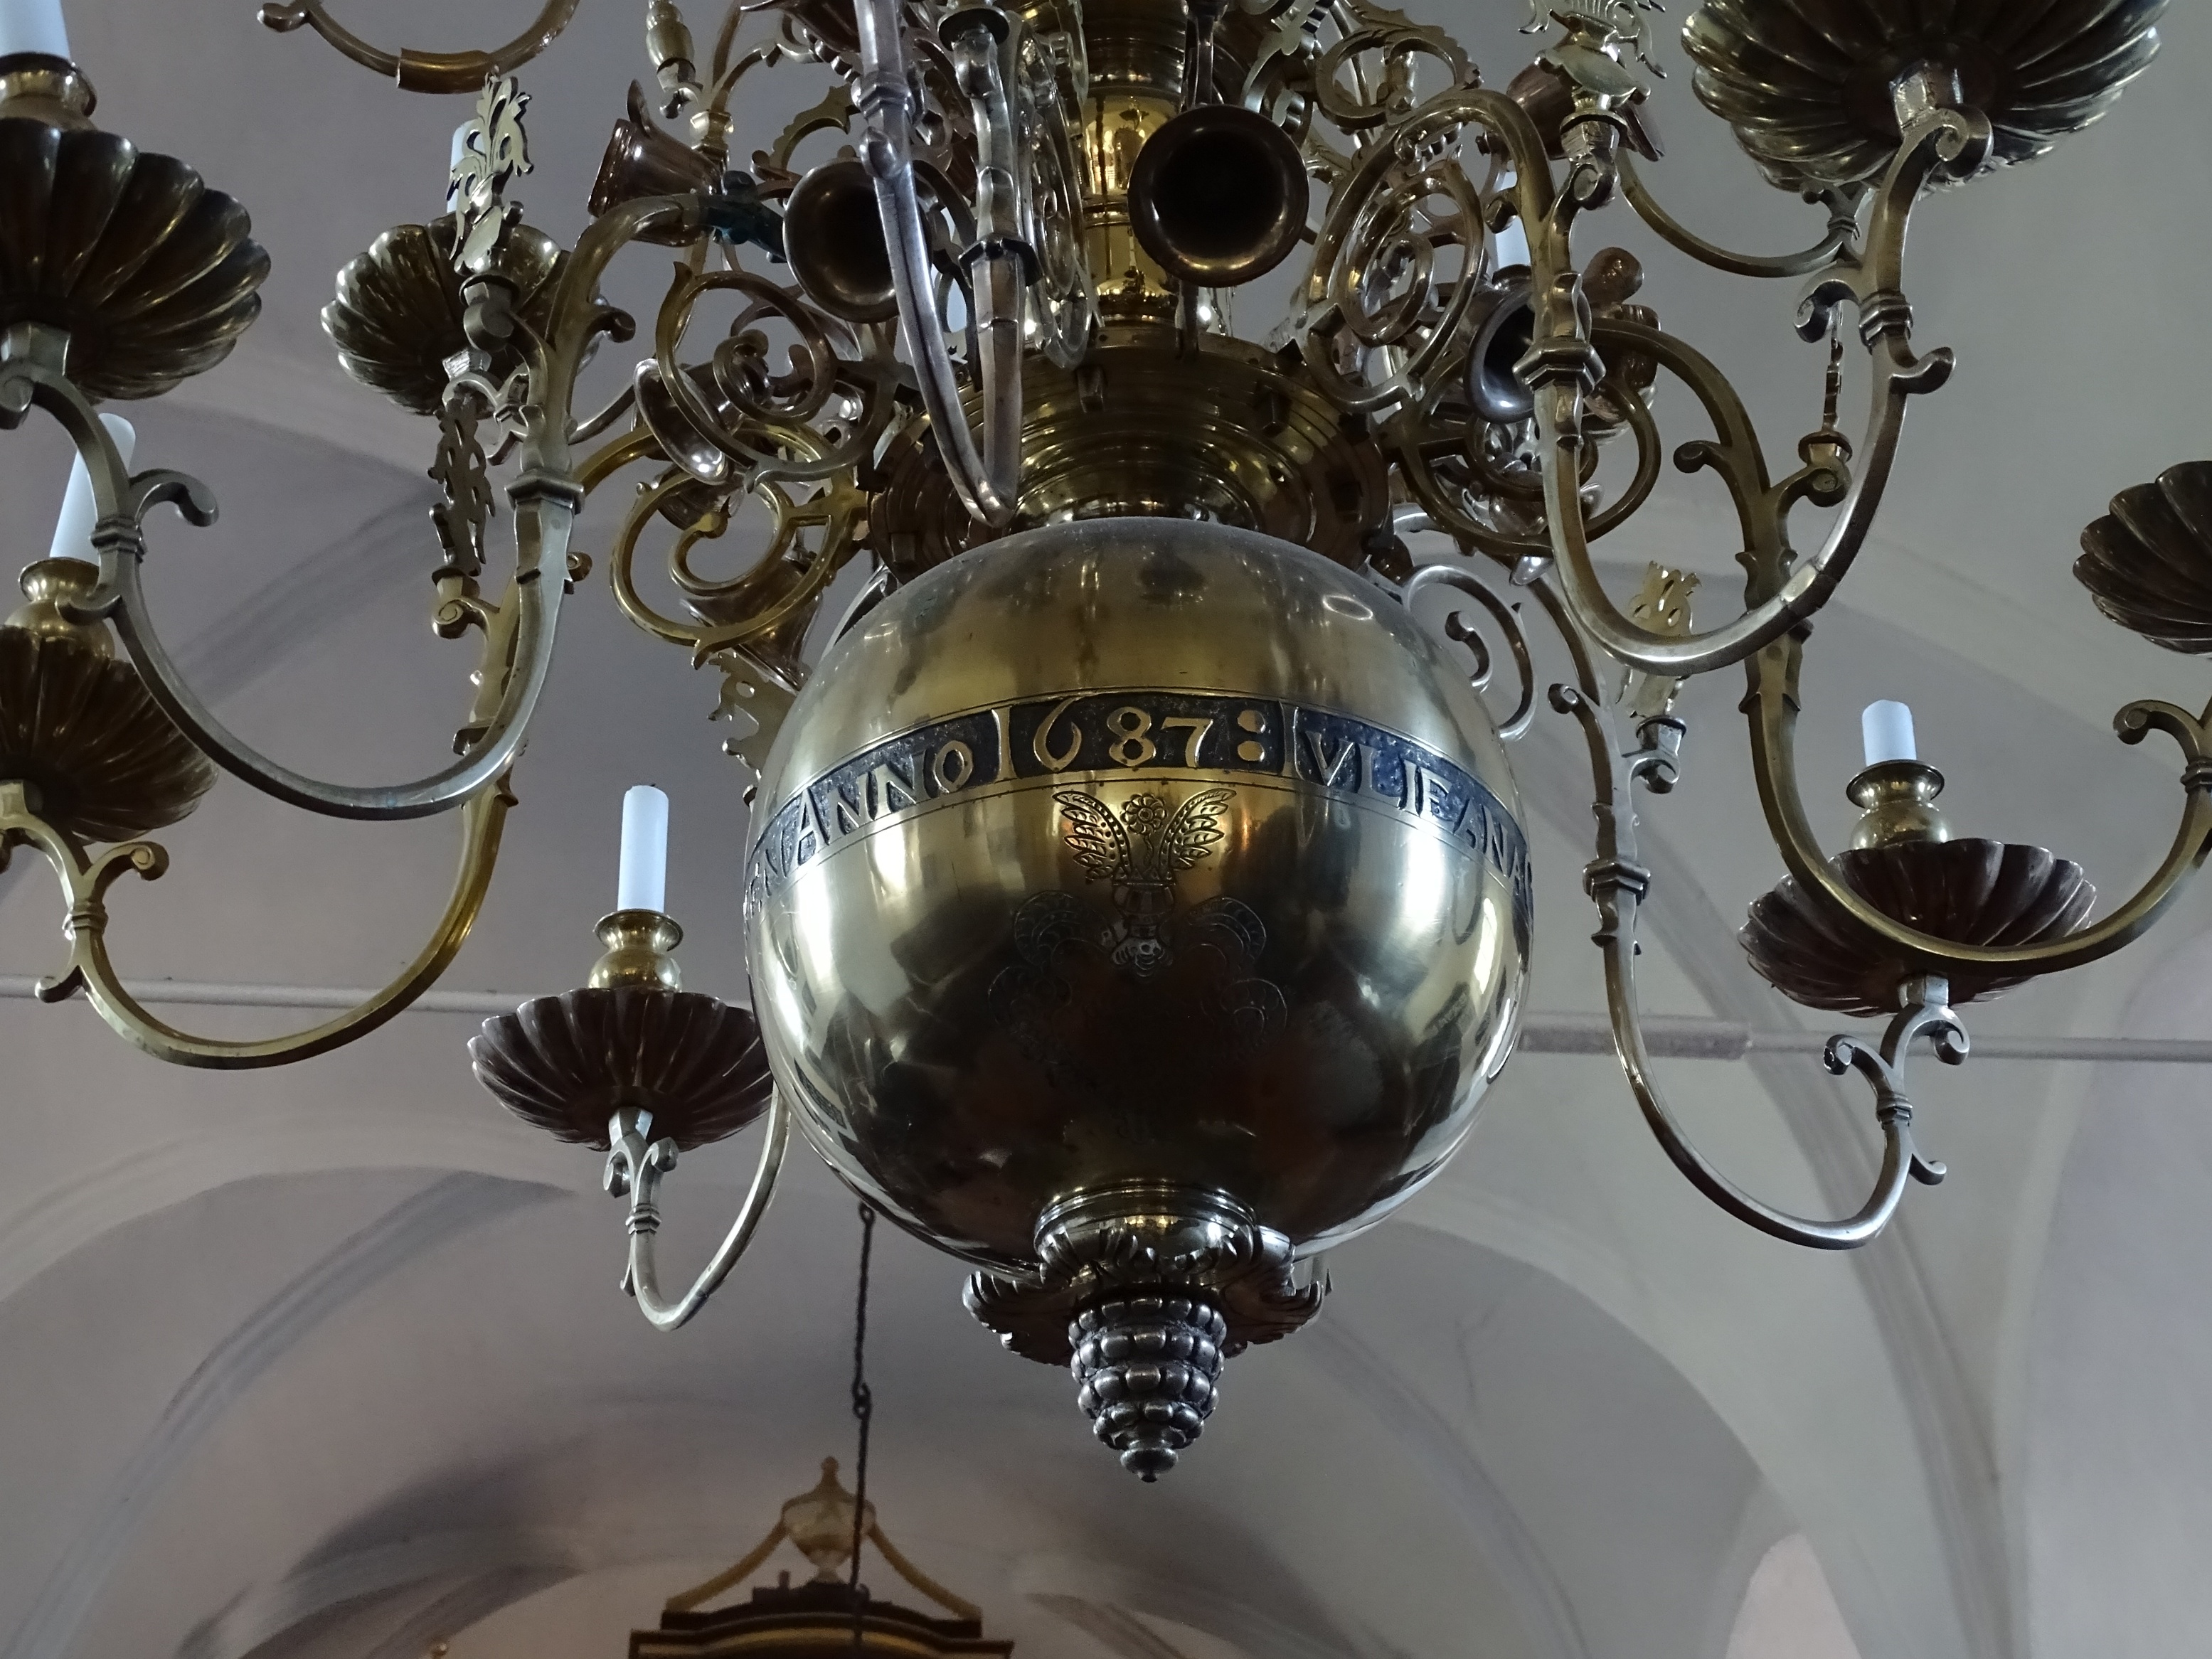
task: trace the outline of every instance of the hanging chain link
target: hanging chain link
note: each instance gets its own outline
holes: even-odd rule
[[[854,1523],[849,1574],[853,1613],[852,1650],[856,1658],[863,1653],[867,1595],[860,1582],[862,1542],[865,1530],[872,1396],[866,1375],[866,1342],[873,1231],[878,1212],[865,1200],[858,1206],[861,1226],[861,1245],[856,1297],[851,1408],[858,1426]]]

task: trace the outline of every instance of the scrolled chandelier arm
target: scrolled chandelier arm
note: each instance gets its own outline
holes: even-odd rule
[[[1841,878],[1820,847],[1804,806],[1794,753],[1802,645],[1784,640],[1769,646],[1747,666],[1750,684],[1746,702],[1754,777],[1769,830],[1797,888],[1844,927],[1869,936],[1905,958],[1915,973],[1957,978],[1972,973],[2037,975],[2085,966],[2111,955],[2142,935],[2178,897],[2189,878],[2212,855],[2212,706],[2199,716],[2170,703],[2149,700],[2130,704],[2114,718],[2115,732],[2124,744],[2139,744],[2156,732],[2172,738],[2182,751],[2185,809],[2172,842],[2161,862],[2137,891],[2095,923],[2031,944],[1997,945],[1964,943],[1913,928],[1871,904]]]
[[[904,51],[902,0],[854,0],[860,66],[853,100],[866,125],[860,154],[874,186],[903,337],[941,454],[963,504],[972,516],[995,528],[1010,523],[1018,511],[1022,457],[1022,343],[1024,278],[1036,257],[1016,217],[1014,115],[1001,56],[1012,25],[1004,14],[980,6],[949,19],[961,88],[970,96],[977,132],[976,242],[960,257],[968,270],[983,441],[978,451],[938,308],[930,243],[923,222],[911,138],[917,103]]]
[[[660,1290],[656,1246],[659,1219],[658,1196],[660,1180],[678,1163],[678,1142],[665,1136],[651,1139],[652,1114],[635,1106],[619,1109],[609,1127],[611,1144],[604,1182],[610,1194],[630,1200],[626,1224],[630,1243],[623,1287],[656,1329],[671,1332],[688,1323],[725,1281],[750,1244],[773,1195],[788,1139],[788,1115],[778,1095],[770,1100],[763,1146],[752,1182],[729,1229],[707,1267],[681,1296],[671,1302]]]
[[[1849,571],[1880,508],[1902,435],[1908,399],[1940,388],[1953,368],[1948,349],[1916,356],[1911,345],[1911,310],[1902,292],[1902,250],[1912,207],[1937,169],[1972,169],[1989,144],[1989,122],[1973,112],[1936,107],[1907,125],[1903,143],[1874,195],[1863,259],[1845,253],[1815,281],[1801,311],[1801,332],[1816,340],[1832,330],[1836,308],[1847,301],[1856,306],[1873,379],[1868,428],[1856,467],[1844,445],[1781,490],[1769,490],[1758,437],[1723,376],[1698,355],[1655,337],[1646,344],[1687,381],[1722,428],[1721,442],[1697,452],[1710,465],[1734,453],[1743,464],[1719,469],[1748,528],[1764,528],[1767,568],[1754,572],[1753,586],[1770,589],[1736,619],[1719,628],[1674,639],[1656,635],[1625,617],[1605,592],[1593,562],[1578,480],[1586,443],[1584,403],[1602,373],[1567,251],[1567,233],[1583,205],[1575,188],[1563,193],[1553,220],[1529,233],[1538,331],[1522,372],[1534,388],[1547,523],[1574,619],[1613,659],[1639,672],[1680,676],[1708,672],[1741,660],[1818,614]],[[1799,562],[1789,559],[1785,525],[1789,511],[1806,495],[1841,508],[1818,550]],[[1591,156],[1580,162],[1574,177],[1601,197],[1610,186],[1610,157]]]
[[[1615,159],[1620,192],[1648,227],[1674,248],[1709,267],[1732,275],[1759,278],[1784,278],[1807,276],[1824,269],[1855,246],[1859,236],[1858,191],[1830,185],[1819,191],[1817,198],[1827,207],[1831,222],[1822,239],[1797,253],[1777,256],[1747,255],[1726,249],[1696,234],[1669,213],[1651,191],[1632,154],[1623,150]]]
[[[106,893],[125,873],[156,880],[168,870],[168,854],[155,844],[137,841],[105,848],[97,856],[28,808],[21,782],[0,782],[0,860],[9,842],[19,839],[39,848],[60,882],[68,916],[64,931],[70,955],[66,968],[38,986],[40,1000],[55,1003],[82,991],[110,1028],[156,1060],[195,1068],[226,1070],[260,1069],[305,1060],[352,1042],[402,1013],[441,978],[465,942],[481,911],[493,878],[507,813],[514,803],[502,781],[471,797],[461,813],[462,850],[448,903],[419,954],[398,977],[361,1005],[302,1032],[267,1039],[232,1041],[197,1036],[161,1020],[130,994],[115,969],[107,946]]]
[[[510,42],[492,51],[474,50],[458,52],[388,52],[374,46],[342,26],[330,14],[324,0],[270,0],[258,14],[264,27],[285,33],[307,25],[348,58],[394,81],[404,90],[435,94],[471,93],[481,88],[487,77],[507,75],[536,58],[562,33],[575,13],[580,0],[548,0],[536,20]]]
[[[1947,1170],[1919,1152],[1911,1130],[1913,1107],[1903,1087],[1908,1051],[1917,1038],[1928,1036],[1946,1064],[1962,1064],[1968,1050],[1965,1030],[1947,1005],[1948,988],[1940,978],[1916,981],[1874,1050],[1844,1036],[1832,1040],[1824,1060],[1832,1073],[1857,1069],[1875,1088],[1883,1156],[1872,1192],[1856,1212],[1841,1220],[1820,1222],[1768,1205],[1729,1176],[1697,1146],[1669,1104],[1647,1053],[1635,975],[1639,913],[1654,877],[1638,860],[1634,791],[1639,785],[1671,789],[1680,733],[1664,732],[1664,720],[1647,722],[1636,748],[1624,743],[1613,704],[1600,694],[1583,659],[1583,684],[1553,687],[1553,705],[1578,720],[1587,741],[1596,791],[1597,855],[1585,872],[1585,887],[1601,915],[1594,941],[1601,953],[1606,996],[1617,1056],[1644,1121],[1669,1159],[1700,1193],[1732,1217],[1771,1237],[1808,1249],[1857,1249],[1878,1237],[1891,1221],[1911,1182],[1940,1184]],[[1547,591],[1547,607],[1564,621],[1560,601]]]

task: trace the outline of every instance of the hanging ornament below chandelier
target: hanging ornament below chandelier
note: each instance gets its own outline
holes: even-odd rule
[[[981,1610],[928,1577],[891,1544],[877,1520],[872,1503],[861,1507],[839,1480],[836,1459],[824,1459],[818,1485],[783,1504],[778,1521],[761,1543],[726,1571],[668,1600],[657,1627],[632,1632],[628,1659],[831,1659],[844,1654],[864,1659],[952,1659],[956,1656],[1003,1659],[1013,1651],[1012,1641],[986,1637]],[[846,1574],[856,1536],[865,1536],[890,1568],[943,1613],[927,1613],[852,1589]],[[772,1585],[755,1586],[743,1600],[713,1606],[745,1586],[786,1542],[799,1550],[814,1567],[811,1577],[794,1584],[787,1570]]]

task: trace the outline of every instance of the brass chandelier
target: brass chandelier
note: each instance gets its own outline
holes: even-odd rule
[[[792,1122],[869,1204],[976,1267],[965,1300],[1018,1353],[1072,1368],[1097,1435],[1150,1480],[1200,1433],[1225,1358],[1316,1315],[1322,1251],[1374,1224],[1444,1164],[1514,1047],[1534,920],[1528,847],[1506,753],[1547,701],[1587,738],[1598,812],[1588,870],[1615,1048],[1646,1122],[1683,1174],[1728,1212],[1796,1244],[1856,1248],[1942,1170],[1915,1143],[1908,1053],[1966,1058],[1960,1005],[2116,951],[2148,927],[2212,847],[2212,715],[2144,701],[2116,717],[2124,742],[2162,732],[2181,750],[2182,822],[2157,873],[2100,917],[2081,867],[2039,848],[1950,836],[1902,708],[1872,708],[1852,846],[1831,857],[1808,823],[1793,750],[1809,628],[1865,544],[1916,398],[1944,385],[1951,357],[1915,349],[1902,260],[1909,219],[1943,188],[2037,155],[2105,113],[2156,54],[2161,0],[1705,0],[1683,26],[1696,96],[1816,226],[1802,252],[1755,258],[1701,240],[1653,196],[1651,0],[1536,0],[1534,60],[1493,88],[1449,37],[1367,0],[737,0],[702,57],[672,0],[645,5],[651,90],[634,85],[573,248],[528,226],[508,191],[531,167],[519,70],[562,33],[574,0],[492,52],[384,51],[308,0],[260,8],[413,91],[473,94],[440,216],[387,231],[341,272],[324,325],[353,377],[434,423],[435,630],[479,652],[453,763],[405,785],[345,787],[280,767],[231,735],[179,678],[143,599],[143,520],[159,504],[210,523],[206,486],[132,459],[97,404],[157,395],[218,364],[255,316],[266,264],[242,209],[182,164],[99,131],[54,0],[0,2],[0,426],[44,409],[79,450],[72,509],[0,635],[0,852],[34,848],[60,882],[68,959],[40,994],[78,994],[147,1053],[191,1066],[265,1067],[325,1053],[380,1025],[439,979],[480,910],[567,597],[598,569],[630,619],[721,675],[730,751],[757,780],[743,852],[750,1008],[682,988],[659,867],[665,799],[632,792],[621,897],[587,986],[489,1021],[471,1047],[477,1077],[526,1120],[607,1153],[607,1186],[628,1201],[629,1288],[655,1325],[685,1323],[727,1274],[764,1215]],[[1802,1005],[1888,1024],[1827,1044],[1826,1066],[1870,1085],[1885,1157],[1863,1207],[1835,1222],[1786,1215],[1735,1185],[1686,1139],[1652,1074],[1637,1003],[1637,790],[1670,790],[1683,761],[1682,684],[1740,665],[1759,805],[1785,873],[1742,933],[1758,970]],[[448,908],[416,962],[361,1008],[283,1040],[216,1042],[165,1024],[133,998],[108,953],[109,894],[168,865],[146,836],[182,818],[222,773],[311,813],[372,820],[457,813],[463,851]],[[1799,332],[1825,350],[1819,422],[1779,465],[1725,376],[1648,305],[1634,256],[1595,241],[1610,211],[1723,276],[1800,284]],[[2121,492],[2075,569],[2108,617],[2170,650],[2212,651],[2212,462]],[[1716,628],[1692,622],[1690,575],[1657,567],[1625,606],[1601,582],[1591,548],[1646,504],[1662,466],[1656,394],[1670,380],[1710,431],[1674,454],[1727,491],[1741,532],[1742,607]],[[681,1152],[766,1119],[757,1176],[720,1251],[696,1282],[665,1294],[654,1252],[661,1185]],[[585,362],[639,331],[600,289],[613,256],[636,241],[677,250],[678,270],[619,396],[580,408]],[[831,94],[732,166],[745,78],[802,61],[835,72]],[[1232,325],[1233,295],[1287,260],[1300,276],[1286,316],[1261,340]],[[734,578],[694,563],[750,507],[773,521],[767,548]],[[577,515],[618,476],[634,490],[603,557],[576,546]],[[1540,611],[1570,668],[1544,698],[1522,620]],[[1854,359],[1868,387],[1864,432],[1838,424]],[[681,603],[656,609],[638,577],[658,557]],[[1456,553],[1417,562],[1405,538],[1440,532]]]

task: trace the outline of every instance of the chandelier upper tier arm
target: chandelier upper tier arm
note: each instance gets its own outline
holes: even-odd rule
[[[550,675],[574,525],[586,497],[574,474],[568,430],[575,381],[591,343],[617,316],[596,295],[599,277],[614,252],[643,230],[666,223],[696,223],[700,209],[696,198],[651,198],[626,204],[593,221],[561,276],[544,338],[532,341],[529,412],[518,475],[507,489],[514,518],[515,564],[513,582],[487,646],[471,740],[452,764],[406,785],[348,786],[316,779],[272,761],[230,732],[185,681],[151,623],[142,586],[143,517],[156,501],[173,501],[196,523],[213,522],[214,501],[198,483],[168,472],[131,476],[112,438],[77,387],[33,351],[0,350],[0,414],[35,402],[56,416],[76,441],[90,472],[100,521],[93,540],[101,556],[101,580],[94,593],[65,611],[74,623],[112,622],[156,703],[210,759],[270,797],[326,816],[368,820],[416,818],[450,810],[494,786],[519,753]]]
[[[970,515],[996,528],[1010,524],[1018,510],[1022,457],[1022,283],[1016,276],[1034,257],[1010,218],[1018,199],[1012,169],[1018,167],[1010,91],[981,7],[957,15],[969,25],[951,44],[975,110],[977,131],[976,241],[965,258],[972,275],[971,300],[983,439],[980,452],[970,428],[936,305],[929,244],[921,215],[911,144],[915,96],[908,72],[900,0],[854,0],[861,64],[854,97],[866,125],[860,153],[873,185],[896,296],[900,326],[940,454],[956,490]]]
[[[1831,216],[1826,234],[1817,242],[1797,253],[1778,256],[1754,256],[1738,253],[1703,239],[1686,228],[1661,205],[1644,179],[1632,154],[1624,151],[1616,158],[1622,194],[1650,228],[1679,251],[1716,270],[1749,277],[1773,279],[1808,276],[1828,266],[1849,248],[1857,231],[1856,201],[1842,189],[1832,187],[1820,193]]]
[[[1936,169],[1959,165],[1987,141],[1988,125],[1967,112],[1940,109],[1916,125],[1876,191],[1863,259],[1840,258],[1813,287],[1802,308],[1800,331],[1815,338],[1826,332],[1834,310],[1847,301],[1856,306],[1873,378],[1866,435],[1821,548],[1802,562],[1789,563],[1785,516],[1829,469],[1813,465],[1778,486],[1769,486],[1757,433],[1734,389],[1711,362],[1674,337],[1629,322],[1608,325],[1686,380],[1717,426],[1719,441],[1698,447],[1698,459],[1720,469],[1743,520],[1747,552],[1769,568],[1755,573],[1753,586],[1765,596],[1728,625],[1676,638],[1636,625],[1607,597],[1595,569],[1578,485],[1583,414],[1595,356],[1579,310],[1568,234],[1577,212],[1572,197],[1562,196],[1557,214],[1529,235],[1540,329],[1523,369],[1534,383],[1547,524],[1565,598],[1590,637],[1618,662],[1650,674],[1682,678],[1742,660],[1819,613],[1849,571],[1879,510],[1894,462],[1909,398],[1940,388],[1954,364],[1946,349],[1916,356],[1911,343],[1911,309],[1902,292],[1901,252],[1912,204]]]
[[[480,89],[488,77],[506,75],[533,59],[562,33],[575,13],[580,0],[548,0],[537,18],[511,41],[489,52],[426,52],[403,48],[394,53],[373,46],[332,19],[323,0],[271,0],[258,9],[259,21],[272,30],[287,33],[307,25],[348,58],[394,81],[402,90],[436,94],[472,93]]]
[[[1824,854],[1807,816],[1796,775],[1795,742],[1801,643],[1786,639],[1769,646],[1748,665],[1751,691],[1746,701],[1755,781],[1772,837],[1796,884],[1837,921],[1870,932],[1905,957],[1916,972],[1951,976],[1967,971],[2045,974],[2086,965],[2112,954],[2142,934],[2177,896],[2186,880],[2212,850],[2212,706],[2199,716],[2163,702],[2139,702],[2122,709],[2114,722],[2121,741],[2136,744],[2157,730],[2172,737],[2183,750],[2185,808],[2172,844],[2156,871],[2133,896],[2094,925],[2040,944],[1996,948],[1955,943],[1907,927],[1878,910],[1846,884]]]

